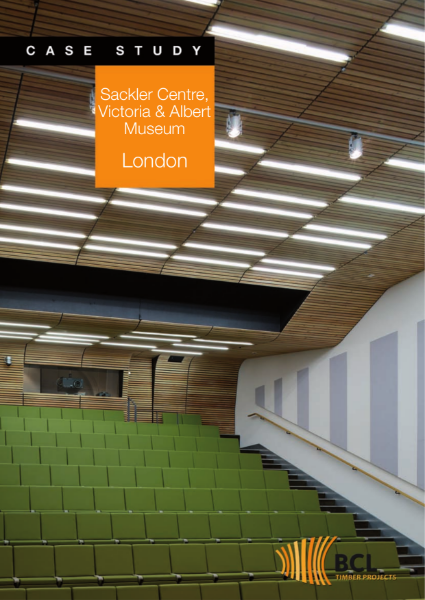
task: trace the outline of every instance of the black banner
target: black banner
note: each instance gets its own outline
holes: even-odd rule
[[[0,64],[25,66],[72,65],[87,65],[112,66],[127,65],[131,66],[142,65],[210,66],[214,65],[214,37],[50,37],[0,37]]]

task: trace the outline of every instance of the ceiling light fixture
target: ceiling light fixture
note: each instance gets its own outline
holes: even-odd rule
[[[425,42],[425,31],[421,28],[417,28],[395,24],[387,23],[381,29],[382,32],[415,41]]]
[[[185,261],[190,262],[196,262],[200,263],[217,265],[222,266],[229,266],[243,268],[249,268],[251,265],[244,263],[226,261],[211,259],[202,258],[182,255],[176,255],[171,257],[172,259]]]
[[[95,131],[87,129],[59,125],[26,119],[16,119],[16,124],[20,126],[42,130],[68,134],[81,136],[88,137],[95,137]]]
[[[52,328],[50,326],[42,325],[35,325],[27,323],[18,323],[4,322],[0,322],[0,326],[15,327],[24,327],[34,329],[32,328],[39,329],[48,329]]]
[[[301,173],[345,180],[356,181],[361,180],[360,176],[354,174],[326,169],[291,163],[277,161],[263,160],[259,162],[260,165],[278,169],[286,170]]]
[[[192,335],[175,334],[171,333],[148,332],[135,331],[131,332],[132,333],[133,333],[144,336],[148,335],[163,336],[173,337],[186,338],[196,338],[196,336]]]
[[[277,194],[264,192],[260,192],[253,190],[241,189],[239,188],[232,191],[232,193],[246,196],[250,197],[267,199],[285,202],[318,207],[326,207],[329,205],[325,202],[319,201],[314,200],[304,199],[292,196]]]
[[[201,339],[199,338],[195,340],[200,342],[215,343],[227,344],[236,345],[240,345],[250,346],[254,344],[246,342],[228,341],[222,341],[206,339]]]
[[[145,336],[143,339],[146,340],[154,341],[167,342],[181,342],[182,340],[178,338],[166,338]],[[137,340],[141,341],[139,340],[141,339],[136,336],[128,335],[120,335],[120,338],[130,339]]]
[[[255,146],[226,141],[225,140],[215,139],[215,147],[226,149],[234,150],[244,152],[258,154],[262,154],[266,151],[259,147]]]
[[[93,170],[86,169],[51,163],[24,160],[20,159],[14,159],[12,158],[7,160],[7,162],[14,165],[35,168],[54,171],[63,172],[82,175],[95,176],[95,171]]]
[[[5,339],[25,340],[31,340],[35,338],[31,337],[23,336],[5,335],[1,334],[0,337],[0,338]]]
[[[391,158],[384,162],[386,165],[398,167],[412,170],[424,172],[425,170],[425,164],[419,162],[395,158]]]
[[[323,274],[319,274],[306,272],[306,273],[302,272],[271,268],[263,267],[252,267],[251,270],[267,272],[286,275],[291,276],[301,277],[314,278],[318,279],[323,277]]]
[[[228,136],[233,139],[239,137],[242,133],[242,120],[240,114],[233,110],[231,110],[228,115],[226,125],[226,132]]]
[[[109,337],[107,336],[100,335],[86,334],[68,333],[56,331],[50,331],[46,333],[46,335],[68,337],[86,338],[105,339],[109,339]]]
[[[93,244],[85,244],[84,249],[95,251],[104,252],[108,252],[120,254],[125,254],[129,255],[142,256],[154,258],[160,258],[164,259],[169,258],[169,255],[161,253],[157,253],[130,249],[124,248],[113,247],[92,245]]]
[[[37,195],[49,197],[60,198],[74,200],[84,201],[98,203],[104,203],[107,201],[105,199],[92,196],[88,196],[84,195],[67,193],[48,190],[14,186],[8,185],[2,185],[1,187],[3,190],[20,193]]]
[[[0,224],[0,230],[6,230],[40,234],[44,235],[48,235],[62,237],[66,237],[82,239],[86,238],[86,236],[82,234],[72,233],[55,230],[46,229],[40,228],[27,227],[11,225],[6,225]]]
[[[84,219],[93,220],[97,219],[98,216],[81,213],[40,208],[9,203],[0,203],[0,208],[38,214],[45,214],[50,215]]]
[[[54,336],[40,335],[38,339],[43,340],[47,340],[51,341],[55,340],[60,341],[70,341],[75,342],[84,343],[88,342],[91,346],[92,343],[96,343],[100,341],[99,339],[87,338],[74,338],[76,337],[71,338],[67,336]]]
[[[197,348],[204,349],[221,351],[225,351],[229,349],[229,348],[221,346],[210,346],[200,345],[190,344],[178,343],[174,343],[173,346],[180,347]]]
[[[160,350],[157,350],[153,352],[164,354],[183,355],[195,355],[200,356],[204,354],[201,352],[196,352],[183,350],[169,349],[165,349],[161,348]]]
[[[101,342],[102,345],[115,346],[131,347],[149,349],[155,349],[156,347],[157,346],[148,345],[144,345],[128,343],[112,342]]]
[[[173,245],[157,243],[140,241],[128,240],[120,238],[115,238],[93,235],[95,236],[90,236],[90,240],[103,241],[124,244],[140,246],[157,248],[168,249],[173,250],[177,248],[177,246]]]
[[[317,58],[321,58],[336,62],[346,62],[350,60],[349,56],[340,52],[331,51],[323,48],[311,46],[302,42],[296,42],[290,39],[286,39],[277,37],[260,34],[255,34],[242,30],[214,25],[209,32],[216,36],[222,37],[275,49]]]
[[[351,247],[355,248],[368,249],[372,247],[370,244],[366,244],[357,242],[352,242],[332,239],[330,238],[316,237],[305,235],[296,234],[291,237],[297,240],[307,241],[315,243],[319,243],[340,246]]]
[[[112,200],[110,204],[136,209],[156,211],[166,213],[178,214],[181,215],[199,217],[206,217],[208,214],[198,211],[186,210],[170,207],[160,205],[156,205],[136,203],[129,202],[118,200]]]
[[[336,269],[333,267],[318,265],[312,265],[310,264],[291,261],[280,260],[276,259],[267,258],[265,259],[261,259],[261,262],[266,263],[279,265],[286,266],[303,268],[329,271],[333,271]]]
[[[219,5],[221,0],[185,0],[187,1],[205,6],[210,7],[215,7]]]
[[[194,243],[191,242],[187,242],[182,245],[189,247],[208,250],[220,252],[225,252],[245,255],[260,256],[264,256],[267,254],[264,252],[249,250],[244,250],[220,246],[211,245]]]
[[[425,214],[425,208],[384,201],[368,199],[359,198],[350,196],[344,196],[338,200],[341,202],[363,206],[367,207],[374,208],[397,211],[409,213],[420,214]]]
[[[238,233],[245,233],[255,235],[259,235],[267,237],[286,238],[288,237],[288,233],[261,229],[244,227],[232,226],[220,223],[207,222],[200,224],[204,227],[210,228],[212,229],[228,231]]]
[[[93,115],[95,114],[95,86],[93,86],[90,93],[89,102],[89,106],[90,110]]]
[[[42,247],[58,248],[62,249],[71,250],[78,250],[81,248],[78,246],[70,245],[54,243],[45,242],[15,238],[8,238],[0,237],[0,243],[8,243],[22,245],[26,245]]]
[[[39,334],[36,332],[23,332],[5,331],[0,331],[0,334],[6,335],[19,336],[36,336]]]
[[[291,211],[282,210],[263,207],[251,205],[242,204],[231,202],[223,202],[221,206],[234,209],[243,210],[260,213],[269,214],[287,217],[306,219],[311,219],[313,215],[306,213],[302,213]]]
[[[76,341],[66,340],[66,341],[59,338],[38,338],[34,340],[35,342],[46,343],[54,343],[58,345],[72,345],[87,346],[91,346],[92,344],[91,342],[81,341]]]
[[[219,166],[215,165],[215,172],[220,173],[227,174],[231,175],[242,176],[246,174],[244,170],[232,168]]]
[[[118,188],[117,192],[127,193],[144,196],[165,199],[195,203],[206,205],[217,205],[218,203],[213,200],[195,197],[188,196],[179,194],[175,194],[166,192],[159,192],[155,190],[148,190],[133,188]]]
[[[312,224],[308,224],[302,228],[307,229],[335,234],[348,235],[355,237],[361,237],[371,239],[375,239],[382,240],[387,238],[387,236],[382,234],[378,234],[348,229],[333,227],[323,226]]]
[[[350,159],[354,160],[360,158],[363,154],[363,146],[361,137],[356,134],[354,134],[350,137],[349,142],[349,155]]]

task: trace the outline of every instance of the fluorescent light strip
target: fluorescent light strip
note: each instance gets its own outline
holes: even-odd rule
[[[36,325],[25,323],[16,323],[4,322],[0,322],[0,326],[22,327],[30,328],[33,329],[33,328],[40,329],[51,329],[51,327],[49,326],[40,325]]]
[[[244,263],[225,261],[212,259],[208,259],[196,257],[179,255],[171,256],[172,259],[185,261],[190,262],[195,262],[200,263],[217,265],[224,266],[229,266],[243,268],[249,268],[251,265]]]
[[[292,261],[288,261],[275,259],[271,259],[265,258],[267,259],[261,259],[261,262],[272,264],[287,266],[321,270],[329,271],[333,271],[336,269],[333,267],[318,265],[313,265],[305,263],[301,263]]]
[[[69,345],[90,346],[93,344],[85,341],[67,341],[59,339],[38,338],[34,340],[35,342],[46,343],[55,343],[58,345],[64,345],[68,344]]]
[[[143,251],[114,247],[100,246],[89,244],[84,245],[84,249],[95,251],[104,252],[108,252],[122,254],[141,256],[149,257],[154,258],[170,258],[167,254],[158,253]]]
[[[151,341],[170,342],[181,342],[182,340],[178,338],[171,338],[151,337],[146,336],[142,339]],[[123,338],[136,340],[140,340],[141,339],[136,336],[126,335],[120,335],[120,338]]]
[[[242,176],[246,174],[243,170],[239,169],[224,167],[215,165],[215,172],[219,173]]]
[[[34,339],[33,337],[21,336],[5,335],[1,334],[3,335],[0,335],[0,338],[5,339],[26,340],[30,340]]]
[[[64,165],[34,161],[31,161],[19,159],[14,159],[12,158],[7,160],[7,162],[14,165],[48,170],[83,175],[91,176],[95,176],[95,171],[93,170],[86,169]]]
[[[349,173],[336,171],[328,169],[312,167],[298,164],[266,160],[262,160],[259,164],[263,166],[279,169],[308,174],[326,177],[353,181],[357,181],[361,179],[361,176]]]
[[[97,219],[97,216],[93,215],[89,215],[82,213],[39,208],[27,206],[8,203],[1,203],[0,208],[38,214],[44,214],[74,218],[78,218],[82,219],[93,220]]]
[[[109,339],[109,337],[108,336],[98,335],[87,334],[65,333],[53,331],[50,331],[45,334],[48,335],[54,336],[71,337],[86,338],[105,339]]]
[[[108,242],[139,246],[148,247],[168,249],[173,250],[177,248],[177,246],[173,245],[157,243],[149,242],[128,240],[120,238],[114,238],[94,235],[89,237],[91,240]]]
[[[425,33],[424,29],[417,28],[388,23],[381,29],[382,32],[415,41],[425,42]]]
[[[221,0],[185,0],[187,1],[209,7],[215,7],[219,5],[220,1]]]
[[[37,121],[26,119],[17,119],[16,124],[20,126],[37,129],[55,132],[88,137],[95,137],[95,131],[87,129],[67,126],[58,125]]]
[[[152,190],[148,190],[132,188],[118,188],[117,192],[127,193],[144,196],[165,199],[195,203],[206,205],[217,205],[218,203],[213,200],[195,197],[188,196],[179,194],[174,194],[166,192],[160,192]]]
[[[268,237],[285,238],[289,237],[287,233],[268,230],[252,228],[244,227],[231,226],[223,224],[207,222],[200,224],[204,227],[219,230],[229,231],[237,233],[245,233],[255,235],[259,235]]]
[[[178,343],[174,343],[173,346],[180,347],[184,347],[195,348],[212,350],[225,351],[229,349],[227,347],[217,346],[210,346],[200,345],[190,344]]]
[[[182,245],[193,248],[202,249],[220,252],[225,252],[245,255],[260,256],[264,256],[267,254],[264,252],[247,250],[243,250],[221,246],[202,244],[187,242]]]
[[[227,202],[223,202],[221,206],[240,210],[244,210],[253,212],[283,216],[295,218],[307,219],[311,219],[313,215],[306,213],[302,213],[290,211],[283,210],[250,205],[243,204],[231,202],[225,201]]]
[[[246,342],[226,341],[221,341],[205,339],[199,339],[199,337],[196,341],[202,342],[215,343],[230,344],[234,345],[238,345],[242,346],[243,345],[247,346],[251,346],[254,344]]]
[[[48,340],[69,341],[82,343],[86,343],[86,342],[90,343],[90,344],[99,342],[101,340],[90,338],[91,339],[83,338],[71,338],[67,337],[55,336],[40,335],[38,339],[44,340]]]
[[[292,196],[278,194],[262,192],[258,192],[254,190],[240,189],[239,188],[232,191],[232,193],[256,198],[260,198],[291,203],[299,204],[303,205],[319,207],[326,207],[329,205],[327,203],[320,201],[305,199],[300,198]]]
[[[295,234],[291,238],[299,240],[332,245],[349,247],[367,249],[371,248],[371,245],[357,242],[352,242],[332,239],[330,238],[316,237],[305,235]]]
[[[196,211],[191,211],[158,205],[135,203],[118,200],[112,200],[110,203],[115,205],[138,209],[157,211],[159,212],[177,214],[189,216],[204,217],[208,215],[202,212]]]
[[[386,165],[398,167],[407,169],[412,170],[424,172],[425,170],[425,164],[413,161],[406,160],[394,158],[392,158],[385,161]]]
[[[84,195],[53,191],[40,189],[23,187],[17,186],[6,185],[2,185],[1,188],[6,191],[28,194],[38,195],[42,196],[74,200],[91,202],[98,203],[104,203],[107,201],[105,199],[92,196],[88,196]]]
[[[403,212],[417,214],[425,214],[425,208],[402,204],[383,201],[366,199],[358,198],[349,196],[345,196],[341,198],[338,201],[351,204],[359,205],[372,208],[380,208],[388,210],[398,211]]]
[[[350,60],[349,56],[341,52],[337,52],[318,47],[308,45],[302,42],[297,42],[290,39],[286,39],[267,35],[250,33],[243,30],[213,25],[209,32],[216,36],[222,37],[275,49],[317,58],[328,60],[335,62],[346,62]]]
[[[42,247],[47,247],[64,249],[71,250],[78,250],[81,248],[78,246],[69,245],[63,244],[53,243],[28,240],[17,238],[6,238],[0,237],[0,243],[9,243],[14,244],[35,246]]]
[[[375,239],[382,240],[387,238],[387,236],[382,234],[378,234],[348,229],[333,227],[323,226],[312,224],[307,224],[302,228],[318,231],[336,234],[346,235],[350,235],[354,237],[359,237],[371,239]]]
[[[318,279],[323,277],[323,274],[318,274],[306,272],[300,272],[287,270],[270,268],[262,267],[252,267],[251,270],[267,272],[286,275],[291,276],[301,277],[314,278]]]
[[[265,150],[259,147],[250,145],[242,144],[235,142],[230,142],[230,141],[215,139],[215,147],[231,150],[234,150],[244,152],[257,154],[261,154],[265,153]]]
[[[147,345],[143,345],[127,343],[113,342],[101,342],[102,345],[114,346],[131,347],[149,349],[155,349],[156,347],[157,346]]]
[[[133,333],[138,334],[144,336],[148,335],[163,336],[173,337],[184,338],[196,338],[196,336],[194,335],[173,334],[171,333],[163,333],[153,332],[155,333],[149,332],[134,331],[130,333]]]
[[[162,348],[158,350],[152,350],[153,352],[165,354],[182,355],[196,355],[200,356],[204,354],[201,352],[195,352],[183,350],[169,349],[162,349]]]
[[[68,237],[82,239],[86,238],[86,236],[82,234],[63,232],[62,231],[54,230],[39,228],[26,227],[10,225],[6,225],[0,224],[0,229],[3,230],[24,232],[55,236],[62,237]]]
[[[35,336],[39,335],[38,332],[23,332],[5,331],[0,331],[0,334],[10,335],[17,336]]]

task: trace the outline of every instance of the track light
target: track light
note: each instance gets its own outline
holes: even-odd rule
[[[226,130],[228,137],[232,138],[236,138],[242,135],[242,122],[240,114],[236,113],[235,111],[231,110],[227,118]]]
[[[93,113],[91,114],[95,114],[95,87],[93,87],[91,91],[90,96],[89,102],[90,110]]]
[[[361,157],[363,154],[363,150],[362,141],[361,137],[356,134],[354,134],[350,137],[349,142],[349,157],[354,160]]]

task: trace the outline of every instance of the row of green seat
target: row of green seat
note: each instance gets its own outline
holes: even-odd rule
[[[28,464],[72,465],[139,466],[169,468],[196,468],[215,469],[219,468],[263,470],[261,456],[257,454],[215,453],[196,453],[160,450],[117,449],[111,448],[86,448],[30,446],[0,446],[0,464]]]
[[[238,470],[228,469],[167,468],[148,467],[89,465],[75,466],[71,465],[25,464],[0,464],[0,485],[7,485],[67,486],[126,487],[217,488],[244,489],[290,489],[287,471]]]
[[[45,432],[60,433],[107,434],[127,434],[152,436],[160,438],[164,436],[172,437],[173,436],[219,438],[219,431],[217,427],[213,426],[179,425],[158,425],[154,423],[147,423],[102,421],[67,419],[10,417],[0,417],[0,428],[2,432]]]
[[[214,511],[233,512],[249,511],[254,512],[267,512],[271,511],[286,512],[321,512],[316,490],[307,491],[299,490],[253,490],[156,488],[84,487],[0,486],[0,511],[8,511],[12,512],[33,510],[38,511],[90,511],[97,510],[109,512],[121,511],[152,512],[158,511],[177,512],[193,511],[202,512]]]
[[[222,541],[229,542],[284,542],[313,537],[334,536],[345,541],[363,542],[364,538],[356,538],[356,531],[352,514],[288,513],[145,513],[15,513],[0,513],[0,540],[5,540],[12,545],[27,544],[67,544],[86,543],[90,544],[103,543],[214,543]]]
[[[197,414],[175,413],[162,413],[162,424],[177,424],[198,425],[202,425],[202,421],[201,416]]]
[[[0,600],[381,600],[420,599],[424,598],[424,578],[402,578],[390,581],[347,581],[333,580],[331,586],[321,586],[309,585],[296,581],[264,581],[213,583],[165,584],[155,585],[149,584],[141,585],[89,587],[36,588],[0,589]]]
[[[0,417],[9,417],[48,418],[59,419],[63,418],[68,419],[81,419],[107,421],[124,421],[124,412],[120,410],[81,409],[73,408],[46,407],[21,405],[0,405]]]
[[[73,585],[124,584],[176,582],[248,581],[254,579],[283,580],[282,564],[278,554],[279,544],[266,543],[256,544],[247,543],[235,544],[118,544],[35,546],[0,546],[0,586],[14,586],[13,576],[22,585],[35,585],[56,586],[60,583]],[[338,543],[333,545],[335,552],[346,554],[348,558],[357,555],[357,563],[366,570],[366,553],[370,555],[371,564],[382,573],[409,577],[409,570],[400,568],[395,542],[372,542],[365,544]],[[335,576],[335,557],[328,552],[325,562],[326,571]],[[363,552],[365,556],[362,560],[358,555]]]

